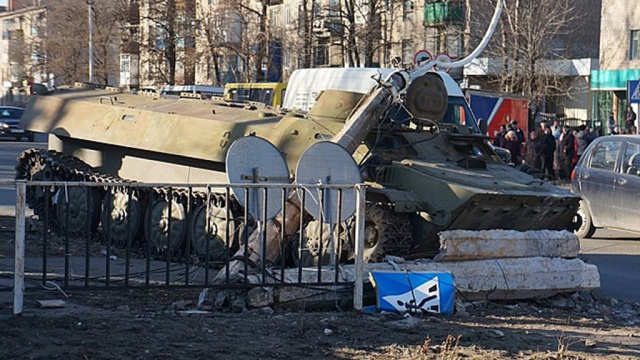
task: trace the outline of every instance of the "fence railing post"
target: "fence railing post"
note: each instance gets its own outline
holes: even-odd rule
[[[26,180],[17,180],[16,185],[15,225],[15,245],[14,268],[14,287],[13,310],[13,315],[16,316],[21,315],[23,310],[25,265],[25,221],[26,199]]]
[[[355,251],[356,255],[355,264],[355,272],[353,300],[353,306],[356,311],[361,311],[363,307],[363,282],[364,278],[363,269],[364,235],[365,221],[365,214],[366,190],[366,186],[362,184],[356,184],[356,208]]]

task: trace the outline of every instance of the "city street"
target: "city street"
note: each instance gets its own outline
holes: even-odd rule
[[[640,302],[640,287],[628,285],[637,283],[640,276],[640,235],[608,230],[598,230],[592,239],[581,239],[581,252],[586,260],[598,266],[601,278],[601,287],[600,291],[603,295],[625,300]],[[0,181],[11,181],[14,177],[14,168],[16,159],[23,150],[32,147],[46,147],[46,136],[37,134],[35,143],[0,141]],[[0,191],[0,215],[13,215],[15,211],[15,190],[8,186],[1,186]]]

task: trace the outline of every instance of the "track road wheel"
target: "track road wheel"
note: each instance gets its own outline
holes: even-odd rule
[[[143,205],[140,200],[137,193],[128,194],[121,189],[112,188],[106,195],[103,202],[102,217],[101,215],[102,228],[106,238],[113,244],[122,244],[133,243],[136,239],[140,239],[143,227],[142,222],[142,215],[144,212]]]
[[[172,252],[181,248],[184,242],[187,227],[186,222],[185,209],[183,203],[179,201],[174,197],[171,203],[171,215],[169,215],[169,201],[162,197],[158,197],[151,202],[147,210],[145,222],[145,234],[146,238],[151,244],[152,249],[158,252],[162,252],[168,250]]]
[[[290,253],[294,262],[295,266],[302,266],[304,267],[317,266],[320,262],[323,266],[329,264],[331,259],[329,250],[330,246],[331,226],[327,224],[322,224],[317,220],[313,220],[306,225],[303,232],[303,239],[302,246],[300,246],[300,240],[298,235],[293,240]],[[322,237],[319,236],[322,232]],[[322,247],[322,253],[320,251]]]
[[[230,211],[228,220],[226,207],[221,207],[216,201],[212,199],[208,207],[206,201],[196,207],[192,215],[191,222],[191,245],[196,254],[203,257],[209,255],[209,259],[214,260],[219,260],[223,258],[227,247],[227,233],[229,237],[230,257],[237,247],[236,228],[233,215]]]
[[[56,207],[56,218],[62,232],[68,231],[70,234],[89,233],[95,233],[100,219],[100,212],[101,198],[98,189],[94,187],[71,187],[58,189]]]
[[[596,229],[592,221],[591,215],[589,211],[588,207],[584,201],[580,201],[580,205],[577,212],[574,216],[574,222],[576,225],[577,230],[573,231],[577,236],[583,238],[588,238],[592,237]]]

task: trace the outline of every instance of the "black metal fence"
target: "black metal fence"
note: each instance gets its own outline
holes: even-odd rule
[[[18,182],[16,212],[16,290],[21,291],[25,271],[44,285],[54,282],[64,289],[149,288],[154,287],[244,288],[272,286],[329,286],[357,284],[361,293],[364,214],[364,186],[301,186],[289,184],[233,184],[157,184],[90,182]],[[339,265],[346,262],[355,263],[360,281],[343,276]],[[334,211],[348,220],[325,225],[324,217]],[[304,210],[311,201],[320,207],[316,220]],[[27,219],[27,208],[33,209],[33,216]],[[353,215],[340,213],[355,210]]]

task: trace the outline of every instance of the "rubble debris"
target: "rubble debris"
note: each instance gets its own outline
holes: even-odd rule
[[[466,300],[511,300],[549,297],[561,293],[575,292],[581,290],[593,290],[600,287],[599,273],[595,265],[584,263],[580,258],[572,259],[537,257],[448,262],[440,262],[428,260],[408,261],[399,265],[402,271],[421,272],[448,272],[454,275],[457,293]],[[310,289],[291,287],[285,287],[274,291],[273,305],[281,305],[299,300],[319,305],[325,304],[335,305],[337,301],[347,305],[352,299],[353,294],[350,286],[336,286],[325,289]],[[386,263],[371,263],[363,265],[365,273],[373,271],[394,271],[393,265]],[[345,281],[355,281],[355,265],[344,265],[340,267],[341,277]],[[285,269],[284,283],[298,283],[298,269]],[[332,282],[335,277],[333,267],[324,267],[322,271],[322,282]],[[302,271],[302,282],[316,281],[318,275],[316,271]],[[259,303],[264,305],[264,295],[255,291],[252,295],[260,298],[248,298],[247,303]],[[249,282],[257,284],[261,283],[261,273],[248,277]],[[270,274],[265,281],[270,282],[276,274]]]

